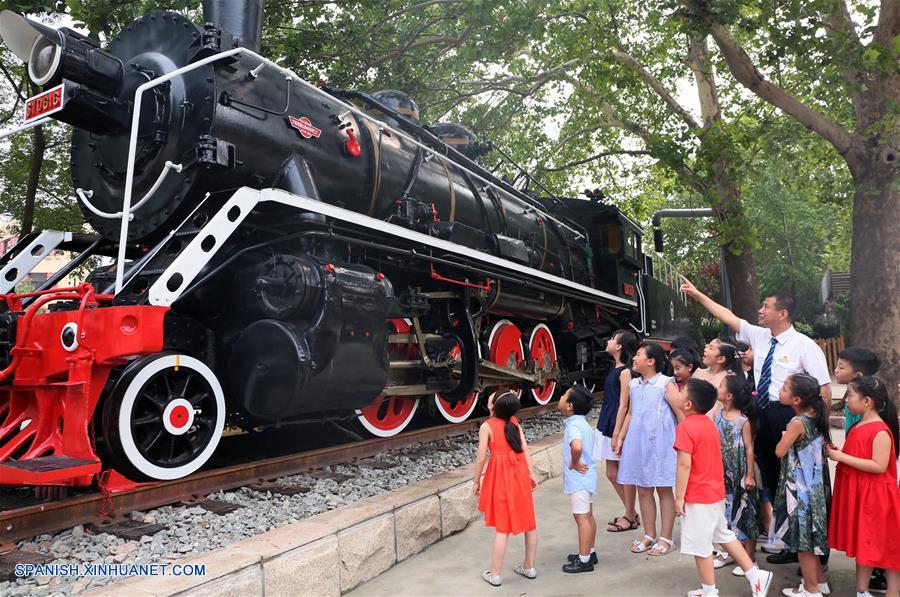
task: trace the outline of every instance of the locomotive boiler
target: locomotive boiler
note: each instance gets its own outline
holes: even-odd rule
[[[96,237],[48,231],[24,239],[0,261],[6,310],[0,317],[0,485],[88,485],[109,468],[121,483],[178,478],[196,471],[213,455],[226,424],[244,429],[307,424],[357,424],[374,435],[390,436],[406,428],[418,410],[458,423],[472,415],[483,392],[508,387],[525,399],[547,404],[562,382],[594,385],[608,367],[597,338],[623,326],[663,341],[685,329],[684,305],[672,273],[641,252],[639,226],[596,196],[581,199],[537,198],[490,174],[477,159],[488,147],[459,124],[423,125],[414,101],[399,91],[363,92],[316,85],[258,55],[263,2],[206,1],[202,26],[174,12],[153,12],[131,23],[104,47],[70,29],[53,29],[8,11],[0,13],[0,36],[44,91],[29,102],[23,130],[50,117],[72,125],[71,172],[75,196]],[[52,249],[78,249],[72,263],[33,293],[15,294],[12,288]],[[55,283],[97,254],[113,256],[113,266],[96,268],[82,285],[60,289]]]

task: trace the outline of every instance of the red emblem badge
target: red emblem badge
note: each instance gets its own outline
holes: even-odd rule
[[[308,139],[312,137],[319,138],[321,134],[321,129],[315,127],[307,117],[303,116],[299,118],[289,116],[289,122],[292,127],[298,130],[299,133],[303,138]]]

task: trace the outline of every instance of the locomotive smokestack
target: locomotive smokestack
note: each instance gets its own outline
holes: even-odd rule
[[[204,19],[224,29],[240,40],[238,45],[259,53],[260,46],[263,11],[266,0],[203,0]]]

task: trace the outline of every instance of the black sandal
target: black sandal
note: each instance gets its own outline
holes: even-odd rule
[[[607,532],[611,532],[615,533],[628,531],[638,529],[640,525],[639,519],[639,515],[635,517],[635,520],[632,520],[623,515],[623,516],[618,517],[613,521],[608,523]],[[623,519],[629,523],[628,528],[624,527],[618,523],[618,519]],[[613,527],[615,528],[608,528]]]

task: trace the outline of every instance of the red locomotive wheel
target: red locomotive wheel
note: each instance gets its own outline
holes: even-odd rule
[[[405,429],[412,419],[418,407],[418,397],[393,396],[387,397],[382,395],[375,398],[370,405],[356,411],[359,422],[370,433],[378,437],[392,437]],[[388,344],[388,352],[391,358],[409,360],[417,357],[417,349],[411,344]],[[387,321],[391,334],[408,334],[412,330],[409,322],[403,319],[391,319]]]
[[[549,328],[544,324],[539,324],[532,332],[529,344],[530,357],[536,371],[541,370],[548,373],[556,366],[557,358],[555,343]],[[552,399],[557,384],[556,380],[548,380],[543,386],[532,388],[531,393],[538,404],[545,405]]]
[[[524,359],[525,353],[521,338],[522,334],[518,327],[508,320],[501,320],[494,325],[488,339],[490,360],[496,364],[511,368],[518,368]],[[516,385],[494,387],[491,392],[507,389],[521,398],[521,388]]]
[[[439,393],[435,395],[435,403],[438,411],[444,419],[452,423],[460,423],[469,418],[474,410],[477,403],[478,392],[476,391],[468,395],[465,399],[459,400],[454,404],[447,400]],[[458,344],[450,351],[450,357],[457,359],[461,356],[461,350]]]

